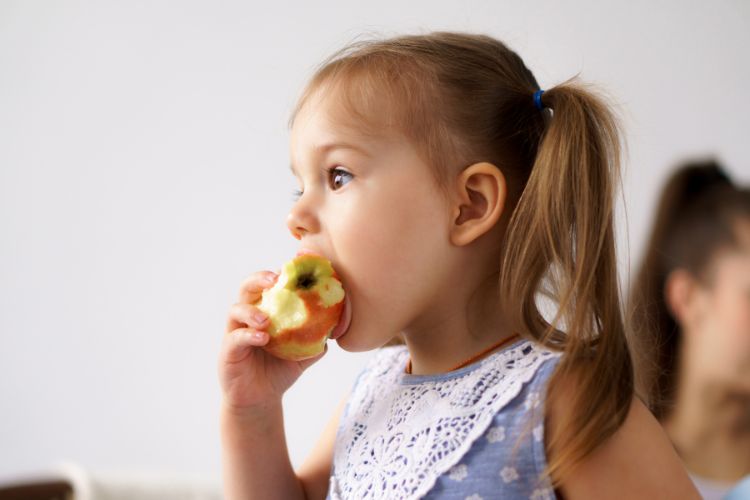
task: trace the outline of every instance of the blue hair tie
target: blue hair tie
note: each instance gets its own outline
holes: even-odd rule
[[[544,92],[544,90],[539,90],[534,93],[534,94],[533,98],[535,106],[540,111],[544,109],[544,106],[541,99]]]

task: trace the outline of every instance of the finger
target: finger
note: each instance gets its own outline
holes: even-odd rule
[[[327,352],[328,348],[327,344],[326,344],[322,353],[312,358],[304,359],[306,360],[299,361],[300,369],[305,370],[310,366],[320,360]]]
[[[265,330],[269,325],[269,317],[259,309],[251,304],[241,303],[236,303],[231,306],[229,311],[226,332],[230,332],[238,328],[243,328],[246,326],[259,330]]]
[[[261,347],[268,343],[269,337],[267,333],[246,328],[239,328],[225,335],[222,347],[222,358],[228,362],[235,363],[244,360],[253,348]]]
[[[240,287],[239,302],[249,303],[251,304],[257,302],[260,298],[263,291],[264,290],[273,286],[278,276],[277,274],[270,271],[262,271],[254,273],[243,281]]]

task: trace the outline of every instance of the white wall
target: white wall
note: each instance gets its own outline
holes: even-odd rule
[[[621,223],[621,270],[626,274],[628,240],[633,258],[640,252],[657,189],[675,160],[689,154],[717,153],[737,178],[750,182],[747,118],[750,114],[747,84],[750,79],[750,4],[741,0],[713,2],[567,2],[449,1],[187,2],[0,1],[0,476],[39,469],[70,459],[96,471],[148,471],[218,481],[220,466],[217,413],[220,396],[214,368],[226,314],[242,279],[256,269],[275,269],[296,250],[284,222],[295,185],[287,169],[288,113],[311,68],[331,52],[361,33],[388,35],[442,29],[481,31],[500,37],[520,52],[545,88],[576,74],[605,87],[620,105],[627,126],[629,151],[624,193],[628,208],[629,240]],[[327,358],[309,370],[286,397],[287,434],[293,462],[298,465],[368,354],[352,355],[333,348]]]

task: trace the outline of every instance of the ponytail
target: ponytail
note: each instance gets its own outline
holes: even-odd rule
[[[711,261],[719,248],[737,246],[734,224],[738,216],[750,218],[750,191],[737,189],[719,164],[712,160],[682,164],[670,177],[663,188],[650,236],[631,290],[629,306],[634,332],[634,357],[639,375],[637,385],[655,416],[662,421],[668,414],[673,402],[680,347],[680,328],[668,308],[664,294],[666,281],[672,271],[679,268],[686,270],[697,279],[706,281]]]
[[[501,283],[504,298],[524,297],[522,301],[503,305],[508,317],[513,318],[520,332],[565,353],[548,389],[548,398],[555,399],[558,381],[575,374],[576,387],[569,416],[565,414],[549,447],[556,451],[548,471],[556,483],[570,472],[583,458],[617,430],[627,415],[633,395],[633,371],[623,324],[615,255],[614,202],[615,183],[620,177],[620,136],[617,121],[602,100],[579,85],[568,82],[543,93],[542,103],[551,110],[528,181],[510,221],[504,249]],[[549,322],[543,315],[539,305],[538,289],[556,303],[557,311]]]

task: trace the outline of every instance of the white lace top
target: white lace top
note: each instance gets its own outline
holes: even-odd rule
[[[337,433],[328,499],[350,499],[455,498],[474,500],[493,498],[553,499],[555,495],[542,473],[546,465],[544,445],[543,405],[546,383],[560,355],[526,340],[521,340],[465,368],[440,375],[410,375],[403,372],[409,355],[405,346],[383,347],[368,364],[355,383]]]

